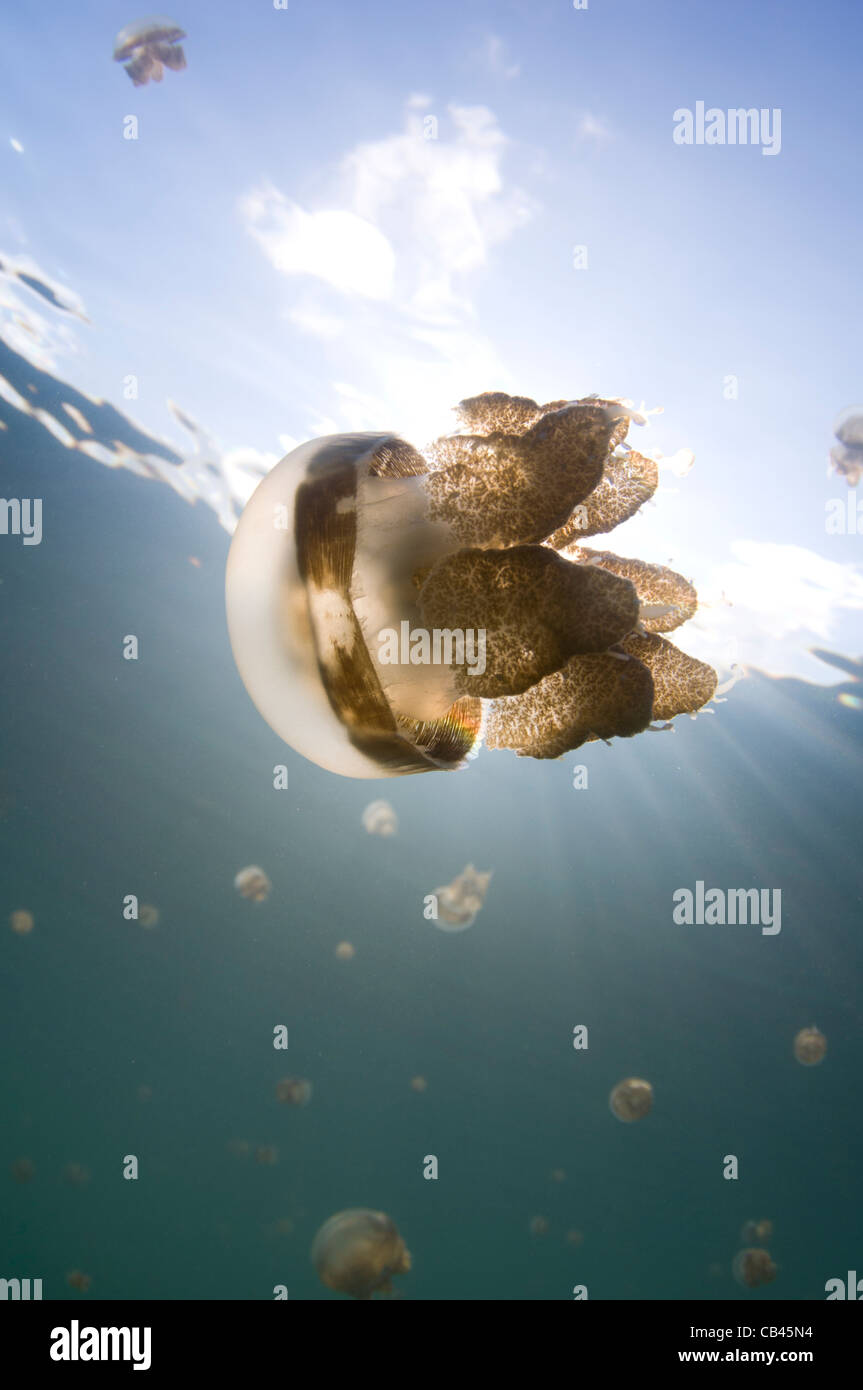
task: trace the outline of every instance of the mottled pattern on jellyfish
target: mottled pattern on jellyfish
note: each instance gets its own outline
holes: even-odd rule
[[[311,1098],[313,1090],[312,1083],[306,1079],[293,1077],[288,1077],[280,1080],[276,1085],[276,1095],[280,1103],[296,1106],[306,1106]]]
[[[429,448],[437,470],[423,480],[432,520],[446,523],[463,545],[497,547],[541,542],[565,522],[573,510],[595,488],[601,477],[622,408],[594,402],[572,404],[541,417],[525,434],[455,435],[436,440]]]
[[[777,1274],[777,1267],[766,1250],[762,1248],[750,1248],[739,1251],[734,1258],[732,1265],[732,1273],[737,1283],[746,1288],[754,1288],[773,1282]]]
[[[652,676],[654,688],[652,720],[666,721],[682,713],[694,713],[711,699],[716,689],[717,677],[712,667],[687,655],[660,636],[631,633],[620,643],[624,650],[647,668]]]
[[[449,884],[435,890],[438,916],[434,923],[440,930],[451,933],[465,930],[472,925],[483,904],[493,871],[479,872],[469,863],[462,872]]]
[[[258,866],[246,866],[236,874],[234,881],[235,888],[244,897],[255,902],[262,902],[266,900],[271,890],[272,885],[266,873]]]
[[[10,914],[9,923],[12,931],[18,935],[28,935],[33,929],[35,924],[33,915],[28,910],[15,910]]]
[[[590,494],[575,508],[572,516],[548,538],[546,543],[555,550],[563,551],[594,535],[607,533],[637,513],[641,506],[653,496],[658,485],[658,466],[653,460],[633,450],[616,450],[607,458],[601,480]]]
[[[609,1106],[613,1115],[623,1123],[633,1123],[645,1117],[651,1111],[653,1102],[653,1090],[650,1083],[640,1078],[627,1078],[616,1085],[612,1090],[609,1097]]]
[[[594,566],[626,579],[634,585],[639,601],[639,624],[648,633],[660,633],[673,630],[694,615],[697,609],[697,594],[691,583],[669,568],[634,559],[623,558],[606,551],[596,551],[583,547],[567,551],[567,558],[582,564]]]
[[[320,1279],[326,1287],[359,1300],[369,1300],[376,1291],[389,1292],[391,1277],[410,1271],[411,1257],[392,1219],[384,1213],[365,1209],[347,1209],[329,1218],[315,1235],[311,1250],[311,1258]]]
[[[827,1048],[827,1039],[815,1026],[801,1029],[795,1037],[793,1047],[795,1059],[804,1066],[813,1066],[822,1062],[826,1054]]]
[[[461,430],[469,434],[485,436],[495,433],[521,435],[539,420],[543,414],[549,410],[562,407],[568,402],[559,402],[543,407],[530,398],[514,396],[499,392],[488,392],[462,400],[455,409]]]
[[[115,42],[114,59],[122,63],[134,86],[144,85],[150,80],[160,82],[163,77],[163,66],[178,72],[186,67],[186,58],[178,41],[186,37],[185,33],[174,21],[164,17],[154,17],[149,19],[136,21],[120,31]]]
[[[433,629],[485,631],[485,670],[481,672],[466,664],[454,667],[455,688],[459,693],[491,698],[521,694],[576,653],[603,651],[631,631],[638,619],[639,603],[632,584],[595,566],[574,564],[541,545],[515,547],[504,551],[465,549],[435,565],[419,593],[424,621]]]
[[[88,1275],[79,1270],[73,1270],[67,1273],[66,1279],[67,1285],[75,1291],[84,1293],[88,1291],[92,1282],[91,1276]]]
[[[522,695],[494,700],[488,707],[484,741],[490,749],[509,748],[521,756],[552,760],[594,738],[631,737],[647,728],[651,720],[654,695],[653,679],[646,666],[618,651],[573,657],[558,671],[546,677]]]
[[[750,1220],[745,1222],[741,1232],[740,1239],[742,1244],[747,1247],[762,1245],[767,1245],[773,1233],[773,1224],[771,1220],[766,1219]]]
[[[396,834],[398,830],[398,817],[392,805],[387,800],[379,799],[368,804],[362,812],[362,824],[368,833],[384,837],[388,837]]]

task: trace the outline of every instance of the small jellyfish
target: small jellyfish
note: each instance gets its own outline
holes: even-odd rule
[[[732,1273],[737,1283],[746,1288],[753,1288],[770,1283],[776,1278],[777,1268],[766,1249],[760,1248],[747,1248],[738,1252],[732,1263]]]
[[[398,820],[396,812],[389,802],[381,799],[373,801],[366,806],[362,813],[362,823],[367,833],[384,837],[396,835],[398,828]]]
[[[66,1277],[66,1281],[69,1287],[79,1292],[83,1293],[87,1292],[92,1282],[91,1277],[79,1270],[71,1270]]]
[[[566,1232],[566,1239],[567,1243],[575,1247],[579,1247],[583,1243],[584,1237],[583,1232],[574,1228]]]
[[[274,1233],[280,1236],[290,1236],[294,1230],[294,1223],[293,1219],[285,1217],[277,1220],[274,1224]]]
[[[9,921],[12,931],[18,935],[28,935],[33,929],[35,924],[33,915],[27,910],[20,909],[12,912],[10,915]]]
[[[73,1186],[82,1187],[86,1185],[90,1180],[91,1175],[88,1169],[79,1163],[75,1162],[70,1162],[65,1167],[63,1171],[63,1175],[66,1182]]]
[[[416,1075],[411,1080],[410,1085],[412,1090],[417,1093],[424,1093],[428,1084],[426,1078],[420,1075]]]
[[[317,1232],[311,1248],[311,1259],[324,1286],[359,1300],[370,1300],[374,1292],[392,1293],[391,1277],[410,1271],[411,1257],[392,1219],[384,1213],[366,1209],[347,1209],[330,1217]]]
[[[149,1103],[152,1099],[153,1095],[153,1090],[151,1086],[147,1084],[143,1084],[138,1087],[136,1092],[138,1101],[143,1104]]]
[[[265,901],[269,896],[272,885],[266,873],[258,866],[251,865],[244,868],[237,873],[234,880],[234,885],[237,891],[245,898],[257,903]]]
[[[249,1142],[243,1139],[233,1139],[228,1141],[226,1147],[229,1153],[237,1157],[247,1157],[252,1149]]]
[[[812,1026],[801,1029],[794,1038],[793,1050],[795,1058],[801,1065],[812,1066],[820,1064],[823,1060],[827,1050],[827,1039],[816,1027]]]
[[[313,1089],[311,1082],[305,1079],[290,1077],[286,1077],[276,1083],[276,1095],[280,1103],[296,1106],[306,1106],[311,1098]]]
[[[433,923],[441,930],[447,932],[461,932],[472,925],[483,904],[493,871],[478,872],[472,864],[468,864],[462,872],[449,884],[436,889],[434,895],[437,901],[437,916]]]
[[[618,1083],[612,1090],[609,1097],[609,1106],[615,1117],[625,1123],[632,1123],[641,1119],[650,1112],[653,1102],[653,1088],[649,1082],[638,1078],[627,1078]]]
[[[745,1222],[740,1235],[741,1243],[745,1246],[767,1245],[773,1233],[773,1224],[771,1220],[765,1218],[758,1220],[749,1220]]]
[[[658,464],[624,443],[630,424],[645,418],[626,402],[593,397],[540,404],[527,398],[489,392],[460,403],[460,431],[435,440],[424,455],[390,432],[343,434],[309,441],[287,455],[260,483],[239,518],[226,572],[227,618],[234,659],[251,699],[276,733],[308,759],[341,776],[376,778],[466,767],[483,738],[486,746],[540,759],[556,758],[590,740],[629,737],[710,702],[718,680],[712,668],[683,654],[664,636],[694,613],[698,598],[688,581],[663,567],[584,548],[585,542],[631,518],[658,488]]]
[[[844,477],[850,487],[855,487],[863,476],[863,407],[852,407],[841,414],[833,429],[838,443],[831,448],[831,458],[835,472]]]
[[[547,1234],[549,1230],[549,1222],[543,1215],[536,1215],[529,1221],[529,1230],[532,1235],[539,1236],[543,1236]]]
[[[131,23],[121,30],[115,41],[114,60],[122,63],[135,86],[145,85],[149,80],[160,82],[166,67],[174,71],[180,71],[186,67],[186,59],[179,41],[187,37],[184,31],[173,21],[164,17],[152,17]]]
[[[560,1168],[554,1168],[551,1173],[551,1180],[558,1183],[563,1183],[566,1179],[566,1173],[564,1169]]]
[[[338,944],[335,949],[335,954],[338,959],[343,960],[350,960],[354,958],[356,954],[356,950],[352,943],[344,941]]]
[[[10,1170],[13,1178],[17,1183],[22,1184],[30,1182],[35,1175],[35,1166],[32,1160],[26,1157],[15,1159],[10,1166]]]
[[[141,903],[138,909],[138,921],[141,926],[147,929],[155,928],[158,924],[160,919],[159,909],[151,904],[145,903]]]
[[[278,1160],[278,1150],[276,1146],[272,1145],[260,1145],[255,1150],[255,1161],[262,1166],[272,1166],[276,1164]]]

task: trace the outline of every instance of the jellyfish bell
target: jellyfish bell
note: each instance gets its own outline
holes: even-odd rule
[[[771,1283],[776,1277],[778,1268],[766,1249],[753,1247],[740,1250],[734,1258],[732,1265],[732,1273],[736,1282],[743,1287],[749,1289]]]
[[[244,897],[256,903],[265,901],[270,893],[272,885],[266,873],[259,866],[251,865],[244,868],[237,873],[234,880],[234,885],[237,891]]]
[[[794,1038],[793,1050],[795,1058],[802,1066],[814,1066],[820,1064],[826,1055],[827,1047],[827,1039],[816,1027],[812,1026],[801,1029]]]
[[[543,1236],[547,1234],[549,1230],[549,1222],[543,1215],[536,1215],[529,1221],[529,1230],[532,1235],[539,1236]]]
[[[79,1292],[87,1292],[92,1282],[91,1276],[88,1275],[79,1270],[73,1270],[67,1273],[66,1280],[69,1287]]]
[[[346,941],[342,941],[335,947],[335,955],[340,960],[350,960],[354,958],[356,954],[356,950],[352,943]]]
[[[714,693],[716,674],[658,636],[683,622],[693,604],[688,585],[669,602],[669,573],[630,561],[634,573],[620,574],[606,556],[582,557],[577,547],[634,514],[657,487],[656,463],[621,446],[632,415],[621,403],[593,398],[540,405],[525,398],[490,393],[461,403],[462,433],[438,439],[423,456],[393,433],[342,434],[307,442],[287,455],[260,483],[239,519],[228,558],[226,589],[228,629],[238,671],[255,705],[276,733],[310,761],[341,775],[367,779],[462,768],[476,752],[484,726],[487,745],[541,758],[555,757],[593,737],[632,736],[652,721],[701,708]],[[667,713],[653,716],[656,690]],[[640,626],[642,604],[651,624]]]
[[[398,829],[398,820],[396,812],[388,801],[380,799],[371,802],[364,809],[362,815],[362,823],[368,834],[389,837],[396,834]]]
[[[176,72],[186,68],[185,54],[179,42],[187,36],[177,22],[165,17],[151,17],[133,22],[122,29],[117,36],[113,54],[114,60],[122,63],[135,86],[145,85],[149,80],[162,81],[164,66]]]
[[[483,905],[493,871],[478,872],[471,863],[449,884],[437,888],[434,894],[437,904],[437,917],[432,920],[439,930],[450,933],[461,932],[472,926]]]
[[[13,932],[18,935],[29,935],[35,926],[33,914],[28,911],[23,909],[13,911],[10,915],[9,923]]]
[[[293,1077],[286,1077],[276,1083],[276,1095],[279,1103],[302,1107],[308,1104],[313,1092],[312,1083],[306,1079]]]
[[[627,1078],[618,1083],[612,1090],[609,1097],[609,1106],[613,1115],[623,1123],[633,1123],[645,1117],[651,1111],[653,1102],[653,1089],[650,1083],[640,1078]]]
[[[311,1258],[319,1277],[324,1285],[334,1291],[347,1294],[358,1300],[370,1300],[374,1292],[390,1293],[392,1276],[408,1272],[411,1267],[411,1257],[392,1219],[384,1213],[366,1209],[348,1209],[331,1216],[316,1233],[311,1249]]]

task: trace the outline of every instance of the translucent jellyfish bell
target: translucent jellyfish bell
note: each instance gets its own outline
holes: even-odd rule
[[[745,1288],[755,1288],[771,1282],[775,1279],[778,1271],[776,1265],[765,1248],[748,1248],[738,1252],[732,1263],[732,1273],[736,1282]]]
[[[464,767],[483,735],[488,746],[552,759],[590,739],[629,736],[705,704],[715,692],[716,675],[660,637],[692,615],[697,598],[687,581],[659,567],[580,549],[585,538],[612,530],[651,497],[659,480],[655,461],[622,446],[633,413],[619,402],[590,398],[544,404],[491,392],[460,403],[463,431],[435,441],[424,456],[393,434],[344,434],[311,441],[294,450],[262,480],[240,518],[229,555],[226,580],[228,630],[238,670],[255,705],[277,734],[308,759],[343,776],[384,777]]]
[[[653,1107],[653,1088],[649,1082],[638,1078],[627,1078],[616,1085],[610,1094],[609,1106],[616,1118],[625,1123],[634,1123],[647,1115]]]
[[[793,1047],[795,1059],[803,1066],[812,1066],[820,1064],[826,1055],[827,1047],[827,1039],[816,1027],[812,1026],[801,1029],[795,1036]]]
[[[321,1280],[326,1287],[359,1300],[370,1300],[374,1292],[391,1293],[391,1276],[408,1272],[411,1266],[411,1257],[393,1221],[385,1213],[364,1209],[347,1209],[329,1218],[315,1235],[311,1250],[311,1258]]]
[[[444,932],[455,933],[463,931],[472,926],[483,905],[493,871],[479,872],[469,863],[462,872],[449,884],[437,888],[434,895],[437,901],[437,918],[433,919],[434,925]]]
[[[151,80],[158,82],[162,80],[164,67],[178,72],[186,67],[186,59],[179,41],[185,38],[186,34],[176,22],[162,16],[144,19],[133,22],[120,31],[115,41],[114,60],[122,63],[135,86],[145,85]]]

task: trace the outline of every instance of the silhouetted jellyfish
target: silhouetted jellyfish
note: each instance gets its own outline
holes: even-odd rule
[[[822,1062],[827,1050],[827,1039],[815,1026],[800,1029],[795,1037],[793,1047],[795,1059],[804,1066],[813,1066]]]
[[[186,67],[186,59],[179,41],[187,37],[184,31],[173,21],[164,17],[153,17],[128,24],[117,36],[113,57],[124,66],[135,86],[145,85],[150,80],[158,82],[162,81],[164,67],[178,72]]]
[[[366,806],[362,814],[362,823],[368,833],[378,835],[382,837],[388,837],[396,834],[398,829],[398,820],[396,812],[389,802],[381,799],[373,801]]]
[[[9,920],[10,926],[13,932],[19,935],[28,935],[33,929],[35,924],[33,915],[29,911],[21,909],[11,912]]]
[[[255,902],[262,902],[266,900],[271,890],[272,885],[266,873],[258,866],[247,866],[236,874],[234,881],[234,886],[243,897]]]
[[[423,1093],[427,1088],[427,1082],[426,1078],[420,1075],[417,1075],[412,1078],[410,1083],[411,1089],[417,1093]]]
[[[310,441],[289,454],[262,480],[240,518],[230,551],[226,580],[228,627],[237,668],[255,705],[274,730],[305,757],[334,772],[353,777],[385,777],[463,767],[477,747],[484,725],[487,746],[553,759],[591,739],[629,736],[707,704],[716,689],[716,672],[680,652],[664,636],[694,613],[697,598],[689,582],[662,567],[582,548],[588,538],[614,530],[654,494],[658,464],[624,444],[633,413],[625,403],[595,398],[539,404],[525,398],[489,393],[460,403],[461,432],[432,443],[427,458],[392,433],[344,434]]]
[[[260,1145],[255,1150],[255,1159],[258,1164],[265,1166],[271,1166],[276,1164],[278,1160],[278,1150],[276,1146],[272,1145]]]
[[[158,908],[149,903],[141,903],[138,908],[138,921],[141,926],[148,929],[154,928],[159,924],[160,914]]]
[[[833,429],[838,442],[831,450],[831,458],[835,471],[846,479],[850,486],[856,486],[863,475],[863,407],[852,407],[841,414]]]
[[[651,1111],[653,1100],[653,1090],[650,1082],[637,1078],[627,1078],[618,1083],[612,1090],[609,1097],[609,1106],[615,1117],[625,1123],[632,1123],[646,1116]]]
[[[374,1292],[392,1293],[391,1277],[411,1270],[411,1257],[392,1219],[384,1213],[365,1209],[348,1209],[334,1215],[326,1221],[316,1234],[311,1249],[311,1258],[320,1279],[326,1287],[359,1300],[370,1300]]]
[[[18,1183],[23,1184],[31,1181],[35,1175],[35,1166],[32,1160],[26,1157],[15,1159],[10,1166],[10,1171],[13,1178]]]
[[[738,1252],[732,1263],[732,1273],[737,1283],[746,1288],[753,1288],[770,1283],[776,1278],[777,1267],[766,1250],[762,1248],[748,1248]]]
[[[529,1229],[531,1234],[537,1236],[543,1236],[547,1234],[549,1230],[549,1222],[544,1216],[540,1215],[533,1216],[529,1223]]]
[[[338,959],[343,960],[349,960],[354,958],[356,954],[356,950],[352,943],[344,941],[338,944],[335,949],[335,954]]]
[[[66,1281],[70,1288],[83,1293],[87,1292],[92,1282],[91,1277],[79,1270],[71,1270],[66,1277]]]
[[[483,904],[493,871],[478,872],[471,863],[461,872],[450,884],[436,889],[434,895],[437,900],[437,919],[432,919],[439,929],[446,932],[461,932],[472,925]]]
[[[741,1243],[745,1246],[766,1245],[772,1236],[773,1230],[773,1222],[767,1218],[758,1220],[749,1220],[745,1222],[740,1235]]]
[[[305,1079],[290,1077],[286,1077],[276,1083],[276,1094],[280,1103],[296,1106],[305,1106],[309,1102],[313,1090],[312,1083]]]

